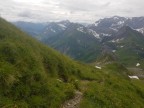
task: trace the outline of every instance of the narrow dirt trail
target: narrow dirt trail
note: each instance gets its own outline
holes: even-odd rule
[[[82,92],[78,91],[75,91],[75,95],[73,99],[68,100],[63,104],[61,108],[79,108],[80,103],[82,99],[84,91],[86,91],[87,87],[87,86],[90,81],[84,80],[82,80],[81,83],[81,88]]]
[[[79,91],[75,91],[75,95],[74,98],[67,101],[63,104],[61,108],[79,108],[79,105],[82,98],[83,93]]]

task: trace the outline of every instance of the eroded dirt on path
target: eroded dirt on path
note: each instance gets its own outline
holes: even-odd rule
[[[83,80],[81,80],[81,85],[80,89],[81,87],[81,92],[77,90],[76,92],[75,90],[75,94],[74,98],[71,99],[66,101],[61,107],[62,108],[79,108],[79,106],[83,96],[83,93],[87,90],[88,86],[89,83],[93,81]]]
[[[79,105],[82,98],[83,93],[79,91],[75,91],[75,95],[74,98],[67,101],[63,104],[61,108],[79,108]]]

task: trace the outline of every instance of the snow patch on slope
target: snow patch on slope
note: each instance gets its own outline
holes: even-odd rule
[[[58,24],[64,31],[67,27],[66,26],[62,24]]]
[[[144,27],[141,27],[143,28],[135,29],[135,30],[143,34],[144,34]]]
[[[111,36],[111,34],[100,33],[102,34],[100,35],[107,36]]]
[[[112,50],[113,53],[117,52],[115,51],[117,50]]]
[[[120,38],[122,39],[118,39],[110,41],[110,42],[117,43],[118,43],[124,39],[125,38]]]
[[[137,67],[140,66],[140,63],[137,63],[136,65]]]
[[[122,27],[125,22],[123,21],[120,21],[116,24],[118,25],[122,25]]]
[[[114,16],[113,19],[115,20],[120,19],[116,16]]]
[[[89,30],[87,31],[95,37],[99,39],[100,37],[98,33],[95,33],[97,32],[91,29],[87,29]]]
[[[125,46],[120,46],[120,48],[123,48]]]
[[[54,29],[50,29],[51,31],[55,33],[56,31]]]
[[[103,69],[99,66],[95,66],[95,68],[99,69]]]
[[[139,79],[138,76],[130,76],[128,75],[129,78],[134,79]]]
[[[99,25],[100,21],[97,21],[97,23],[96,21],[94,25],[97,26]]]
[[[111,29],[117,32],[118,30],[115,28],[110,27],[110,29]]]
[[[84,28],[82,27],[77,28],[78,31],[85,33],[84,30]]]

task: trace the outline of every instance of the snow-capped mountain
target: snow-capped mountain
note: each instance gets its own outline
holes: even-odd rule
[[[122,27],[123,26],[124,26],[126,19],[126,18],[114,16],[115,17],[101,19],[97,21],[93,24],[88,26],[88,28],[89,28],[97,32],[99,35],[104,36],[110,36],[114,33],[118,31],[118,29]]]
[[[101,19],[97,21],[93,24],[87,25],[87,26],[77,23],[73,23],[68,20],[66,20],[58,22],[50,22],[43,24],[44,23],[40,24],[41,23],[37,24],[24,22],[18,22],[14,23],[15,25],[19,27],[26,32],[28,32],[30,35],[38,37],[38,39],[42,39],[48,37],[58,35],[65,32],[65,30],[73,28],[74,29],[82,33],[83,33],[94,36],[95,37],[100,40],[104,39],[103,38],[103,37],[107,37],[111,36],[119,31],[120,28],[124,26],[128,26],[135,30],[136,30],[141,33],[144,34],[144,17],[135,17],[129,18],[117,16],[115,16],[113,17]],[[69,32],[71,32],[70,29]]]
[[[28,31],[26,32],[30,34],[37,38],[44,43],[77,60],[83,61],[86,62],[91,62],[96,60],[103,52],[110,53],[110,55],[115,55],[122,62],[126,64],[130,64],[128,63],[135,64],[132,62],[137,62],[142,64],[142,60],[144,59],[144,46],[143,48],[144,44],[143,45],[144,39],[144,17],[138,17],[128,18],[116,16],[113,17],[101,19],[97,21],[93,24],[86,26],[78,23],[74,23],[67,20],[58,22],[50,22],[44,25],[42,29],[36,30],[38,29],[31,29],[31,32]],[[37,31],[36,35],[32,32],[34,32]],[[22,26],[16,25],[22,29],[24,29],[20,27]],[[28,29],[24,30],[25,31]]]
[[[63,32],[67,29],[70,24],[70,21],[66,20],[65,21],[55,22],[49,22],[41,32],[39,34],[44,38],[41,38],[41,39],[53,36],[57,35]]]
[[[97,59],[96,58],[100,51],[100,48],[97,47],[100,47],[99,40],[99,35],[94,31],[80,24],[76,23],[69,22],[66,26],[66,23],[65,25],[60,22],[54,24],[52,23],[47,26],[44,30],[43,33],[47,32],[46,34],[42,34],[44,37],[41,41],[49,45],[54,48],[59,50],[59,51],[72,57],[78,60],[91,61],[93,59]],[[93,58],[91,56],[86,58],[87,54],[88,56],[89,54],[93,54]],[[53,30],[50,30],[55,28],[58,28],[54,30],[56,31],[54,33]],[[48,33],[47,30],[48,27],[50,31]],[[66,29],[63,29],[64,28]]]
[[[105,43],[103,44],[110,48],[111,52],[115,54],[119,59],[120,62],[126,65],[129,64],[133,64],[133,66],[134,66],[136,62],[140,62],[143,63],[144,57],[144,45],[143,40],[144,42],[144,38],[143,34],[142,34],[128,26],[123,26],[125,27],[120,28],[118,32],[114,35],[108,38],[110,38],[110,39],[106,41],[102,42]]]
[[[74,32],[79,32],[83,34],[87,34],[89,36],[93,36],[98,39],[100,39],[99,34],[95,31],[91,29],[90,29],[83,25],[78,23],[73,23],[67,20],[66,21],[56,22],[49,23],[43,30],[41,33],[41,35],[45,37],[46,38],[51,36],[55,36],[56,35],[66,33],[64,34],[69,33],[67,34]]]
[[[144,17],[136,17],[128,18],[116,16],[113,17],[101,19],[97,21],[93,24],[92,24],[87,27],[97,32],[100,36],[100,37],[109,36],[110,36],[116,33],[120,28],[124,26],[128,26],[135,30],[137,30],[137,31],[142,33],[143,35],[144,33]]]

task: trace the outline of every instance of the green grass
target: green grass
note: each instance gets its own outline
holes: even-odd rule
[[[128,71],[126,70],[117,64],[109,64],[108,66],[104,67],[105,68],[101,71],[101,75],[103,75],[103,77],[99,77],[99,79],[93,81],[88,83],[87,89],[84,93],[83,100],[81,101],[80,108],[143,108],[144,106],[144,92],[143,81],[137,80],[131,80],[126,77],[126,74],[117,74],[120,73],[124,73]]]
[[[84,77],[82,74],[92,70],[90,67],[81,65],[78,63],[65,56],[46,46],[37,41],[21,31],[9,23],[2,19],[0,19],[0,81],[0,88],[2,88],[0,91],[0,107],[11,107],[13,108],[15,106],[21,108],[21,107],[26,108],[35,108],[33,107],[39,108],[37,107],[44,108],[57,108],[66,100],[72,97],[74,92],[74,88],[78,88],[78,84],[75,81],[76,79]]]
[[[126,107],[135,108],[135,107],[139,108],[144,106],[144,90],[142,81],[129,80],[127,76],[127,69],[123,66],[116,63],[107,65],[100,70],[93,67],[95,66],[90,66],[74,61],[71,59],[42,44],[21,31],[9,23],[2,19],[0,19],[0,89],[0,107],[8,108],[12,108],[16,107],[21,108],[59,108],[64,101],[69,99],[74,96],[74,90],[77,89],[81,90],[81,86],[84,86],[80,82],[82,80],[90,82],[88,85],[81,103],[81,108],[107,108],[120,107],[124,108]]]

